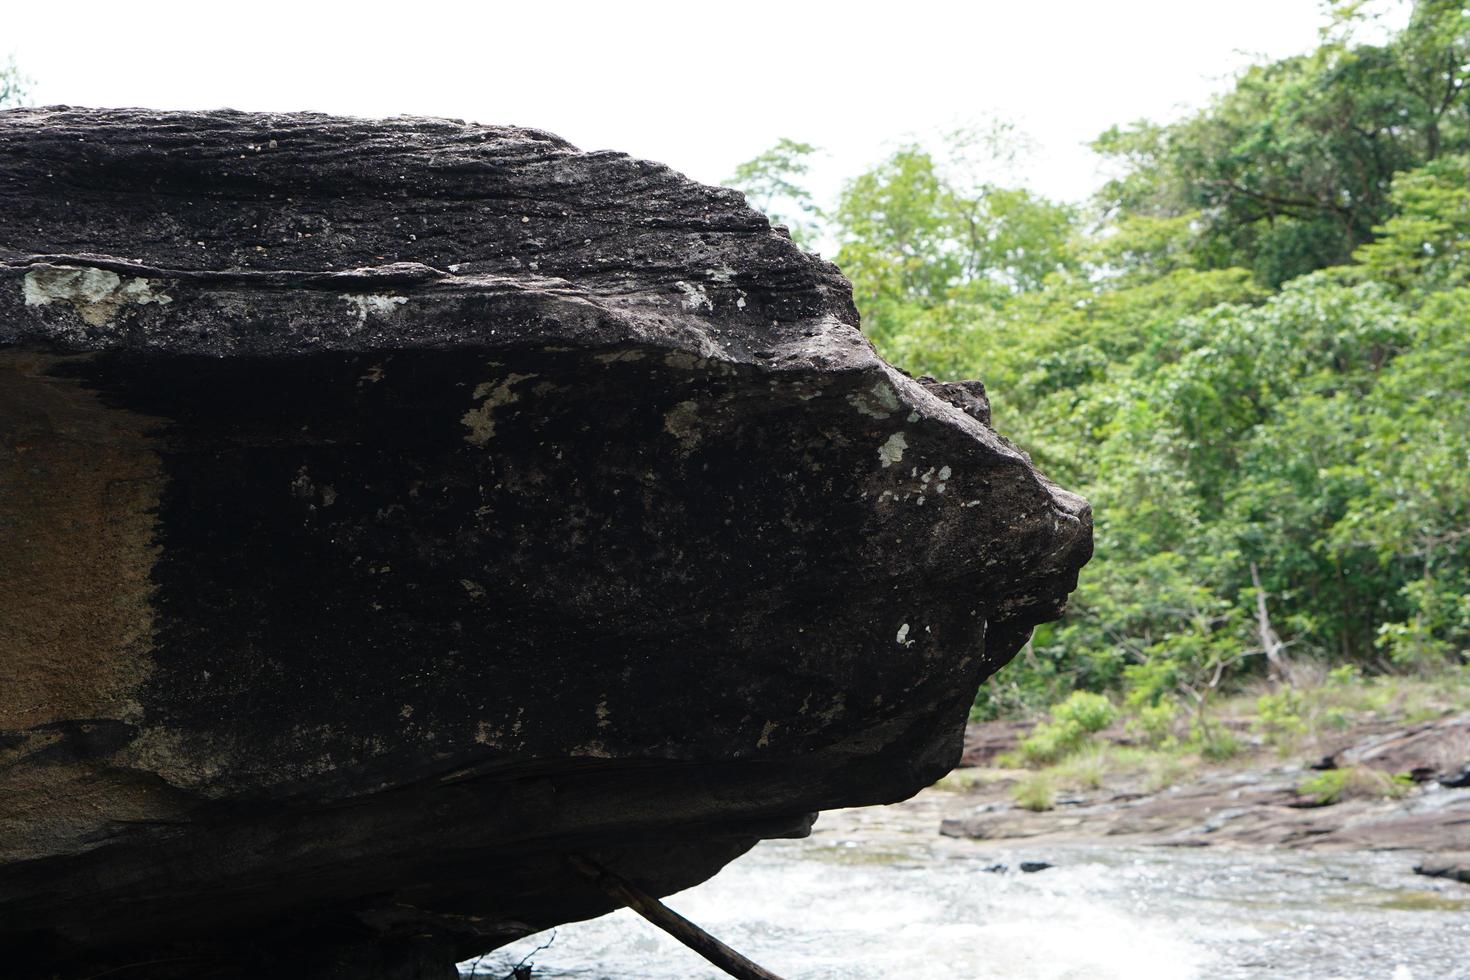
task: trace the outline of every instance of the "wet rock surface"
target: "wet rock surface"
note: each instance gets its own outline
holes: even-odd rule
[[[989,427],[983,387],[912,379],[882,362],[860,334],[847,282],[727,192],[616,153],[583,153],[547,133],[438,120],[47,109],[0,112],[0,725],[0,956],[15,976],[81,976],[148,961],[147,975],[442,976],[458,960],[553,924],[605,912],[610,902],[569,869],[565,855],[584,852],[658,895],[698,882],[763,838],[805,833],[813,810],[903,799],[957,762],[972,691],[1060,608],[1092,546],[1086,503],[1050,484]]]
[[[1470,885],[1470,852],[1451,852],[1436,854],[1426,858],[1413,869],[1416,873],[1430,877],[1445,878]]]

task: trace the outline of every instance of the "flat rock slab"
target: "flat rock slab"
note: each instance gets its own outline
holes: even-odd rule
[[[1416,873],[1427,876],[1445,878],[1470,885],[1470,852],[1449,852],[1429,855],[1413,868]]]
[[[0,112],[0,815],[0,958],[19,975],[69,976],[154,959],[190,976],[202,959],[253,975],[419,976],[551,924],[605,912],[611,903],[571,871],[565,855],[583,852],[656,895],[698,883],[763,837],[804,833],[814,810],[903,799],[956,764],[972,694],[1040,622],[1056,617],[1092,547],[1086,502],[1053,486],[989,426],[983,387],[912,379],[881,361],[860,332],[847,281],[726,190],[695,185],[661,165],[577,149],[545,133],[440,120],[59,109]]]

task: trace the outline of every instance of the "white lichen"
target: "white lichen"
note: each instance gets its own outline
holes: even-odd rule
[[[879,448],[878,453],[882,467],[886,468],[901,461],[904,453],[908,447],[904,433],[895,431]]]
[[[85,322],[93,326],[105,326],[124,305],[170,304],[173,298],[159,290],[158,285],[144,278],[136,277],[124,281],[116,272],[90,267],[49,267],[32,269],[26,274],[23,284],[24,301],[26,306],[44,306],[56,302],[68,302]]]
[[[894,389],[883,381],[879,381],[866,391],[856,392],[848,396],[848,400],[860,413],[876,419],[887,419],[900,408],[900,401]]]
[[[408,297],[383,294],[346,294],[341,298],[355,309],[359,323],[365,323],[370,312],[385,316],[408,302]]]
[[[673,284],[683,295],[682,306],[691,311],[701,309],[712,310],[712,305],[703,286],[683,281],[678,281]]]

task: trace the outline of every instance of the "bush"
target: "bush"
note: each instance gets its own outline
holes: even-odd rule
[[[1201,733],[1196,738],[1199,754],[1205,759],[1212,762],[1223,762],[1233,758],[1241,752],[1240,741],[1229,731],[1213,730],[1207,734]]]
[[[1138,709],[1128,724],[1129,728],[1139,734],[1149,746],[1164,746],[1173,736],[1174,727],[1178,712],[1177,703],[1171,700],[1162,700],[1157,703],[1146,705]]]
[[[1106,697],[1085,691],[1075,691],[1066,699],[1050,708],[1051,720],[1037,724],[1029,736],[1020,743],[1019,752],[1022,761],[1033,766],[1052,764],[1077,751],[1088,743],[1092,734],[1108,726],[1117,716],[1116,710]]]
[[[1298,786],[1298,793],[1311,797],[1320,805],[1331,805],[1350,798],[1371,799],[1400,798],[1413,787],[1412,779],[1406,774],[1391,775],[1368,767],[1357,766],[1323,771],[1303,779]]]
[[[1307,732],[1309,727],[1303,713],[1306,706],[1304,696],[1294,688],[1284,688],[1277,692],[1261,695],[1256,701],[1258,716],[1252,726],[1271,743],[1281,749],[1289,748],[1296,739]]]
[[[1051,771],[1063,785],[1074,786],[1089,790],[1097,790],[1102,786],[1106,777],[1112,768],[1112,758],[1108,745],[1094,745],[1073,754]]]
[[[1043,774],[1038,773],[1029,775],[1018,783],[1013,790],[1013,797],[1019,807],[1035,812],[1041,812],[1053,809],[1055,801],[1054,785],[1049,777]]]
[[[1074,726],[1087,734],[1097,733],[1111,724],[1117,718],[1117,711],[1108,699],[1102,695],[1084,691],[1074,691],[1066,700],[1052,707],[1050,712],[1055,722],[1061,725]]]

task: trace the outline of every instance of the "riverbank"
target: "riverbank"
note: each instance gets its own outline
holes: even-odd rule
[[[1033,843],[1090,841],[1178,847],[1259,846],[1299,849],[1343,849],[1405,852],[1405,861],[1459,880],[1470,879],[1470,711],[1453,711],[1465,694],[1442,684],[1434,703],[1421,685],[1394,703],[1364,689],[1353,693],[1362,709],[1343,708],[1344,693],[1323,689],[1292,695],[1307,718],[1293,720],[1289,739],[1270,729],[1281,717],[1262,722],[1262,713],[1225,715],[1215,722],[1236,749],[1219,760],[1178,745],[1151,748],[1140,743],[1136,730],[1122,723],[1096,735],[1084,748],[1051,766],[1024,768],[1019,748],[1030,726],[1006,721],[971,725],[967,740],[967,765],[936,786],[938,829],[944,836],[992,841],[1025,840]],[[1336,700],[1331,725],[1322,724],[1322,702]]]

